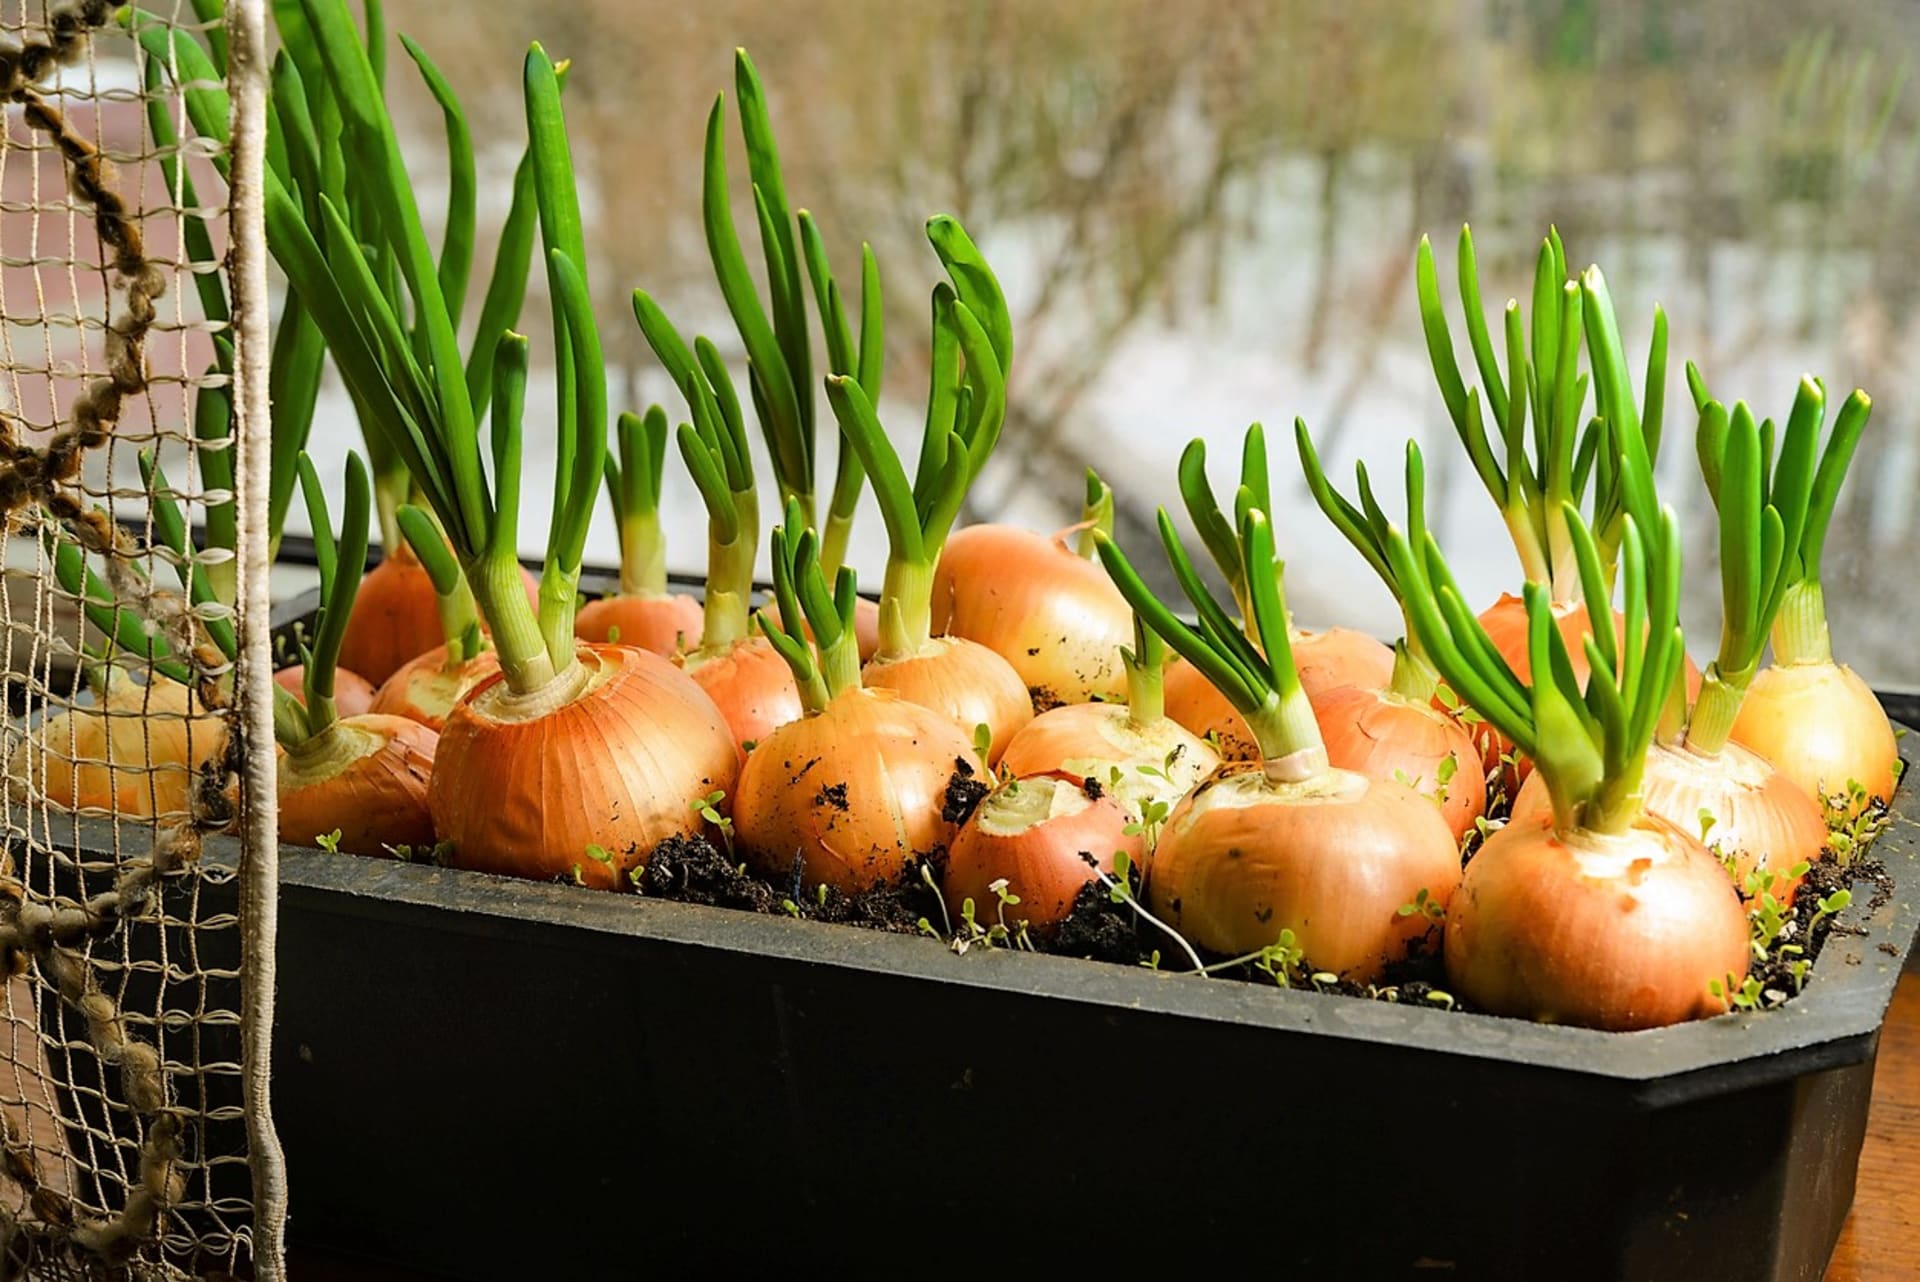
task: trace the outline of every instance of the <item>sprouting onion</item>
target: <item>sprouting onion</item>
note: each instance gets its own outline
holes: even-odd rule
[[[1179,461],[1178,482],[1185,506],[1196,531],[1231,590],[1246,639],[1260,645],[1250,607],[1250,594],[1235,522],[1248,508],[1272,512],[1267,446],[1262,425],[1254,423],[1243,438],[1240,481],[1233,520],[1222,511],[1207,476],[1205,443],[1197,438],[1190,442]],[[1395,655],[1385,644],[1361,632],[1337,627],[1315,632],[1294,628],[1289,623],[1289,639],[1295,668],[1309,699],[1343,686],[1383,688],[1391,681]],[[1194,733],[1215,738],[1227,760],[1254,760],[1259,745],[1234,706],[1204,673],[1186,664],[1175,664],[1166,672],[1167,713]]]
[[[342,652],[347,665],[376,684],[440,640],[435,592],[401,537],[396,512],[421,479],[415,452],[400,447],[400,425],[379,419],[397,389],[362,389],[373,358],[364,340],[344,354],[333,340],[342,333],[338,290],[320,298],[301,286],[338,237],[366,249],[353,286],[393,319],[413,314],[407,368],[392,372],[396,381],[466,382],[467,404],[485,410],[494,348],[521,311],[536,220],[531,161],[523,156],[467,358],[461,360],[454,341],[473,265],[476,189],[471,131],[455,92],[423,50],[403,36],[401,41],[445,119],[450,180],[445,232],[437,259],[429,252],[409,188],[404,211],[392,203],[391,185],[409,181],[396,145],[387,159],[371,152],[385,117],[382,40],[375,35],[363,44],[344,0],[303,0],[275,7],[282,47],[272,70],[266,185],[268,247],[289,275],[289,301],[275,338],[269,382],[275,412],[270,503],[274,539],[293,490],[293,457],[304,445],[325,349],[332,349],[360,423],[374,474],[376,511],[386,555],[363,584]],[[171,21],[131,7],[122,16],[147,54],[150,78],[163,71],[175,77],[192,128],[214,143],[213,166],[225,178],[230,111],[218,47],[210,53]],[[434,277],[433,312],[448,319],[441,327],[422,314],[412,293],[423,270]],[[172,136],[172,125],[148,113],[157,144]],[[350,39],[365,75],[340,62]],[[348,359],[363,368],[349,376]]]
[[[496,647],[501,675],[473,692],[446,720],[430,794],[435,830],[459,866],[618,888],[664,839],[699,832],[705,822],[688,800],[730,788],[737,766],[734,745],[713,702],[669,662],[641,651],[577,643],[574,633],[576,592],[587,528],[602,477],[607,444],[605,371],[584,273],[585,249],[556,67],[536,43],[526,57],[524,87],[532,188],[554,307],[558,402],[553,514],[536,610],[526,600],[515,554],[521,482],[520,436],[528,342],[503,332],[485,371],[492,404],[491,485],[480,457],[476,390],[459,355],[449,297],[423,233],[412,186],[368,58],[343,8],[309,0],[305,9],[341,112],[344,149],[382,214],[371,250],[403,279],[412,330],[388,302],[360,239],[324,197],[317,229],[283,187],[267,182],[268,241],[312,310],[347,386],[406,461],[417,490],[444,530]]]
[[[894,689],[904,697],[947,716],[968,733],[983,723],[990,729],[989,760],[996,761],[1011,736],[1034,715],[1026,684],[1002,656],[972,641],[931,634],[931,595],[938,559],[967,492],[997,442],[1006,412],[1004,369],[1011,352],[1011,328],[1004,299],[990,269],[956,219],[943,215],[928,220],[928,237],[950,276],[932,291],[933,331],[926,427],[915,477],[911,483],[862,383],[839,373],[827,377],[828,396],[844,433],[870,477],[888,532],[889,556],[881,595],[878,648],[863,674],[867,686]]]
[[[1548,586],[1535,582],[1525,586],[1532,682],[1517,675],[1467,608],[1430,532],[1417,550],[1398,529],[1389,530],[1388,551],[1412,624],[1442,677],[1532,760],[1551,802],[1547,813],[1506,823],[1476,854],[1448,910],[1445,945],[1449,981],[1458,993],[1491,1012],[1612,1029],[1651,1027],[1723,1011],[1749,960],[1747,922],[1737,894],[1718,862],[1692,834],[1643,809],[1640,798],[1648,748],[1682,668],[1683,641],[1677,621],[1681,560],[1673,515],[1647,488],[1624,497],[1618,557],[1627,625],[1618,637],[1608,623],[1599,544],[1570,500],[1561,508],[1593,628],[1581,640],[1590,673],[1583,684],[1575,674],[1566,637],[1556,625]],[[1640,490],[1637,469],[1625,475],[1625,485]]]
[[[357,453],[348,453],[345,510],[337,544],[316,473],[304,454],[299,458],[299,476],[314,531],[322,599],[310,645],[303,647],[304,700],[276,693],[274,725],[282,752],[278,770],[279,829],[281,840],[311,846],[322,835],[338,831],[338,850],[374,856],[388,847],[432,845],[434,832],[427,796],[437,744],[436,732],[412,719],[380,713],[343,717],[336,715],[336,665],[347,622],[364,569],[371,502],[369,477]]]
[[[1834,663],[1820,572],[1826,536],[1848,467],[1871,414],[1870,398],[1857,388],[1843,404],[1824,443],[1824,385],[1803,379],[1784,437],[1775,451],[1770,422],[1759,428],[1757,445],[1744,440],[1752,418],[1737,404],[1732,417],[1712,399],[1696,367],[1688,365],[1689,383],[1702,414],[1700,449],[1702,467],[1721,513],[1728,618],[1742,617],[1737,637],[1729,636],[1694,709],[1687,740],[1709,746],[1727,738],[1752,750],[1842,820],[1892,796],[1898,752],[1892,728],[1875,694],[1849,667]],[[1774,663],[1755,672],[1769,630]],[[1779,510],[1779,530],[1764,514],[1768,507]],[[1737,488],[1732,481],[1751,469],[1756,476]]]
[[[1014,526],[985,523],[954,530],[941,551],[933,587],[933,629],[982,644],[1004,657],[1022,677],[1038,710],[1124,696],[1127,676],[1118,656],[1130,635],[1130,610],[1094,559],[1094,530],[1112,531],[1113,501],[1111,490],[1089,469],[1085,515],[1079,524],[1050,537]],[[1076,546],[1068,547],[1066,535],[1078,533]]]
[[[615,512],[620,551],[618,591],[582,606],[575,619],[576,633],[584,640],[633,645],[668,657],[679,653],[698,637],[703,615],[699,600],[668,590],[665,545],[658,512],[669,424],[664,409],[650,405],[644,417],[624,411],[617,420],[618,457],[610,454],[606,463],[606,487]]]
[[[694,421],[679,426],[675,440],[709,514],[709,553],[700,644],[678,660],[717,704],[732,730],[744,761],[746,743],[762,740],[776,727],[798,718],[804,710],[790,670],[765,639],[751,635],[750,606],[759,536],[759,507],[751,451],[738,398],[717,349],[705,337],[696,337],[691,351],[661,310],[643,292],[635,291],[634,312],[647,341],[680,386]]]
[[[499,670],[497,658],[482,632],[472,594],[439,530],[425,512],[404,504],[397,513],[399,527],[421,568],[433,584],[439,608],[443,643],[405,663],[373,693],[371,710],[411,718],[439,732],[453,709],[469,692]]]
[[[854,625],[856,596],[853,572],[842,566],[830,591],[819,559],[818,542],[794,499],[788,502],[784,525],[772,531],[775,610],[763,609],[756,615],[763,633],[790,668],[804,701],[807,715],[775,730],[752,750],[741,773],[733,814],[737,847],[745,859],[764,875],[786,881],[797,873],[806,885],[825,884],[849,893],[900,880],[914,860],[948,848],[961,818],[946,801],[953,778],[969,779],[985,772],[970,738],[945,716],[903,698],[890,690],[863,688]]]
[[[1461,874],[1457,846],[1437,807],[1402,784],[1332,767],[1293,659],[1280,572],[1268,518],[1241,489],[1236,545],[1252,623],[1264,649],[1257,649],[1203,584],[1164,509],[1159,514],[1160,535],[1175,575],[1198,613],[1197,628],[1186,625],[1152,594],[1111,539],[1099,537],[1099,554],[1117,585],[1146,623],[1229,698],[1256,738],[1260,761],[1227,765],[1188,795],[1164,822],[1147,884],[1152,909],[1199,947],[1234,956],[1268,948],[1289,929],[1314,966],[1359,982],[1376,978],[1423,934],[1427,924],[1397,911],[1422,895],[1444,908]]]
[[[1819,436],[1825,417],[1825,390],[1816,379],[1803,378],[1776,452],[1774,422],[1758,423],[1745,401],[1728,408],[1707,396],[1697,370],[1689,364],[1689,380],[1700,402],[1696,453],[1717,514],[1723,610],[1719,649],[1691,706],[1684,708],[1684,722],[1651,748],[1643,789],[1647,809],[1682,827],[1700,827],[1704,840],[1726,860],[1738,886],[1746,887],[1758,869],[1772,874],[1769,891],[1784,902],[1795,888],[1790,869],[1820,858],[1828,829],[1813,794],[1759,755],[1730,739],[1774,622],[1794,578],[1792,560],[1782,550],[1800,546],[1809,522],[1826,522],[1844,461],[1825,494],[1816,491]],[[1856,439],[1869,411],[1864,395],[1856,392],[1843,408],[1834,437]],[[1795,727],[1794,759],[1821,752],[1821,734],[1805,725]],[[1536,802],[1523,788],[1515,813]]]
[[[1457,841],[1466,837],[1486,809],[1486,779],[1480,769],[1482,753],[1460,721],[1435,703],[1440,679],[1411,624],[1395,647],[1393,675],[1386,689],[1349,685],[1322,692],[1312,700],[1332,764],[1380,778],[1399,779],[1438,802]],[[1356,465],[1357,507],[1328,482],[1303,421],[1295,419],[1296,444],[1310,492],[1328,518],[1378,574],[1405,611],[1401,587],[1387,556],[1388,520],[1375,497],[1364,463]],[[1406,450],[1405,474],[1408,530],[1415,543],[1424,540],[1424,464],[1416,443],[1409,441]]]

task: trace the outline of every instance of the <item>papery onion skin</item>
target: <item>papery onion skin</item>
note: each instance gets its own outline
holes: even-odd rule
[[[628,645],[670,658],[699,643],[703,625],[702,603],[685,594],[611,595],[586,603],[575,616],[575,636],[592,643]]]
[[[1118,651],[1133,640],[1132,610],[1099,564],[1038,533],[1006,525],[982,524],[956,530],[947,540],[936,570],[932,593],[932,630],[980,643],[1005,658],[1025,682],[1034,705],[1041,710],[1097,699],[1120,700],[1126,696],[1126,676]]]
[[[1800,862],[1813,863],[1822,857],[1829,832],[1818,804],[1762,758],[1733,742],[1712,757],[1658,743],[1649,750],[1642,787],[1644,809],[1692,835],[1701,836],[1704,844],[1727,865],[1735,887],[1744,887],[1748,876],[1761,867],[1777,874],[1770,893],[1789,903],[1800,878],[1787,879],[1786,872]],[[1551,812],[1551,800],[1541,780],[1531,777],[1515,799],[1512,822],[1523,822]],[[1702,812],[1713,818],[1707,825]]]
[[[1124,851],[1137,867],[1145,857],[1144,840],[1128,811],[1110,793],[1091,798],[1081,783],[1054,777],[1032,777],[1003,785],[979,804],[953,840],[941,883],[951,919],[960,923],[965,900],[973,900],[975,923],[982,928],[1024,921],[1043,932],[1066,919],[1081,888],[1095,879],[1095,868],[1111,875],[1115,851]],[[992,886],[1000,878],[1021,902],[1003,908]]]
[[[333,698],[336,714],[341,717],[357,716],[376,710],[374,706],[376,690],[364,677],[350,670],[336,667]],[[274,678],[277,684],[293,695],[296,701],[305,706],[304,665],[293,665],[274,672]]]
[[[411,719],[439,732],[453,709],[468,693],[500,670],[497,652],[484,650],[452,671],[445,667],[446,646],[442,645],[409,661],[374,692],[371,711]]]
[[[1058,773],[1078,778],[1090,777],[1137,811],[1146,799],[1162,800],[1169,808],[1219,766],[1221,758],[1203,740],[1168,717],[1138,724],[1124,704],[1087,703],[1062,706],[1040,714],[1013,736],[998,764],[1001,772],[1019,778]]]
[[[366,573],[355,597],[339,653],[338,664],[359,674],[377,688],[404,664],[446,640],[432,581],[411,551],[404,544]],[[531,604],[538,610],[538,582],[524,567],[520,571]]]
[[[1394,657],[1392,649],[1368,635],[1350,629],[1334,628],[1316,632],[1295,630],[1289,635],[1301,684],[1309,699],[1345,685],[1385,689],[1392,679]],[[1240,762],[1259,760],[1260,752],[1250,727],[1231,703],[1192,665],[1176,658],[1168,663],[1163,676],[1165,714],[1199,737],[1215,736],[1223,760]]]
[[[747,757],[747,745],[765,740],[778,727],[801,718],[805,711],[792,671],[764,637],[757,637],[734,643],[715,653],[703,651],[681,656],[677,661],[717,705],[733,734],[742,764]]]
[[[1295,629],[1290,633],[1290,643],[1301,686],[1310,699],[1321,693],[1344,686],[1385,689],[1392,680],[1395,659],[1393,649],[1376,638],[1355,630],[1337,627],[1318,631]]]
[[[1847,793],[1849,781],[1861,784],[1866,797],[1843,803],[1838,813],[1852,819],[1870,799],[1892,800],[1898,746],[1886,713],[1869,686],[1846,665],[1809,662],[1765,667],[1748,690],[1731,733],[1733,739],[1759,754],[1816,801]]]
[[[1486,784],[1478,748],[1461,724],[1442,711],[1381,690],[1349,686],[1326,691],[1311,701],[1331,765],[1376,779],[1406,783],[1423,796],[1433,798],[1458,844],[1486,811]],[[1443,785],[1441,774],[1451,772]]]
[[[224,718],[205,709],[184,685],[157,675],[144,685],[118,672],[110,678],[100,706],[77,705],[40,723],[15,745],[7,766],[8,793],[19,803],[43,801],[66,810],[100,810],[126,819],[177,816],[189,813],[194,771],[224,750],[228,731]]]
[[[948,787],[955,775],[984,777],[984,768],[967,736],[943,716],[888,691],[854,687],[837,694],[821,713],[782,726],[755,747],[741,772],[733,809],[736,847],[742,858],[763,875],[785,883],[799,858],[804,887],[826,884],[849,895],[901,880],[912,860],[949,847],[959,823],[948,816]]]
[[[581,645],[578,652],[584,688],[538,716],[497,677],[475,690],[453,711],[441,735],[429,798],[437,837],[453,844],[449,863],[460,868],[542,880],[574,880],[601,889],[624,889],[631,869],[643,866],[656,848],[669,837],[703,835],[705,822],[691,804],[715,791],[732,792],[738,769],[737,746],[719,710],[696,682],[666,659],[629,647]],[[604,862],[588,852],[590,846],[609,855]]]
[[[921,652],[901,658],[877,658],[864,665],[861,681],[869,689],[891,689],[903,698],[948,717],[971,741],[976,727],[985,723],[991,734],[987,764],[996,764],[1012,736],[1034,718],[1034,706],[1024,683],[1004,658],[983,646],[959,637],[935,637]]]
[[[1199,947],[1224,956],[1242,955],[1270,946],[1289,928],[1310,965],[1358,983],[1374,980],[1432,926],[1423,914],[1399,912],[1425,889],[1429,901],[1444,908],[1460,878],[1459,851],[1437,807],[1403,786],[1340,770],[1327,770],[1305,784],[1272,785],[1258,765],[1228,765],[1180,804],[1163,826],[1147,883],[1151,908]]]
[[[1618,1031],[1652,1028],[1722,1013],[1749,968],[1749,927],[1743,907],[1721,864],[1693,837],[1664,819],[1642,814],[1627,834],[1611,838],[1583,832],[1556,835],[1548,817],[1506,824],[1476,854],[1448,911],[1444,945],[1449,982],[1456,994],[1490,1013]]]
[[[387,846],[431,847],[435,832],[427,800],[438,737],[433,730],[408,718],[378,714],[367,714],[341,719],[321,735],[337,737],[316,761],[302,753],[281,751],[278,760],[278,824],[280,841],[305,846],[314,846],[320,836],[339,831],[338,851],[364,855],[381,855]]]

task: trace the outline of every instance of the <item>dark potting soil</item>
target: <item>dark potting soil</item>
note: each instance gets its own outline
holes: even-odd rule
[[[921,920],[940,921],[940,903],[921,870],[924,865],[937,885],[946,858],[942,850],[916,861],[904,883],[895,885],[878,882],[867,890],[850,896],[830,887],[807,887],[802,884],[800,860],[796,859],[791,877],[777,886],[730,859],[704,838],[675,836],[657,848],[640,875],[638,887],[643,897],[750,911],[907,934],[920,933]]]
[[[795,859],[790,876],[775,882],[756,875],[702,838],[674,837],[657,849],[637,881],[643,896],[906,934],[937,932],[946,919],[937,887],[945,868],[946,851],[936,850],[916,859],[903,880],[850,895],[828,887],[803,885],[801,860]],[[1871,911],[1884,905],[1895,890],[1890,876],[1879,860],[1864,856],[1845,866],[1829,859],[1812,865],[1799,887],[1780,941],[1800,947],[1798,953],[1775,949],[1751,970],[1762,1008],[1780,1005],[1800,992],[1792,971],[1797,962],[1813,964],[1831,935],[1863,933],[1828,916],[1815,923],[1819,901],[1846,887]],[[1191,968],[1184,949],[1161,929],[1143,919],[1132,904],[1116,900],[1107,884],[1091,880],[1080,890],[1067,917],[1052,931],[1030,931],[1026,940],[1038,951],[1093,961],[1179,972]],[[1323,976],[1310,958],[1290,959],[1282,976],[1274,962],[1245,961],[1211,972],[1217,978],[1313,990],[1328,994],[1462,1011],[1472,1008],[1447,989],[1438,924],[1405,959],[1390,967],[1377,984],[1363,985]],[[957,759],[946,790],[944,818],[963,823],[990,789],[964,759]],[[1136,897],[1141,890],[1138,868],[1129,872],[1129,888]],[[1089,797],[1099,798],[1100,784],[1091,778],[1083,784]],[[821,800],[833,806],[845,800],[823,787]],[[1201,953],[1202,962],[1212,967],[1228,959]]]
[[[989,785],[977,776],[973,766],[963,758],[956,757],[954,771],[950,777],[946,788],[942,813],[942,821],[956,825],[964,822],[990,790]]]

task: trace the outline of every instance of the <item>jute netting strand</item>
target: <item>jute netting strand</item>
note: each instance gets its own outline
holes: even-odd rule
[[[0,85],[8,114],[0,140],[0,518],[0,650],[9,705],[0,744],[6,779],[0,794],[0,958],[8,968],[0,1010],[0,1277],[280,1277],[284,1186],[267,1100],[276,866],[266,572],[267,290],[258,201],[264,143],[264,39],[260,0],[231,0],[225,23],[202,21],[214,5],[152,0],[142,7],[195,40],[222,35],[231,52],[232,154],[220,157],[188,124],[175,67],[151,77],[136,43],[101,0],[0,0]],[[214,516],[232,519],[231,549],[195,534],[180,548],[161,515],[171,507],[197,532]],[[231,320],[212,314],[202,287],[217,283]],[[192,567],[217,590],[190,595],[183,584]],[[215,641],[229,628],[237,638],[237,665]]]

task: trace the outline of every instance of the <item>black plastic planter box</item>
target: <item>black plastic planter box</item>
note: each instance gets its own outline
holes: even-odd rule
[[[1881,1023],[1920,919],[1920,812],[1910,783],[1875,850],[1896,890],[1877,905],[1864,880],[1841,921],[1864,932],[1831,937],[1804,993],[1782,1009],[1621,1036],[1002,951],[955,955],[930,940],[304,850],[284,850],[274,1102],[291,1170],[293,1240],[309,1242],[465,1279],[671,1276],[773,1266],[812,1276],[1164,1276],[1685,1280],[1819,1279],[1852,1200]]]

